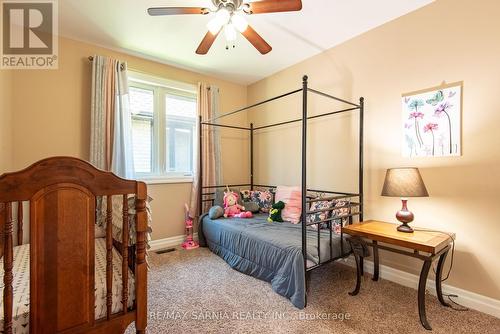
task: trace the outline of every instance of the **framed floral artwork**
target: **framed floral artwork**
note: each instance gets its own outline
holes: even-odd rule
[[[403,130],[402,147],[402,153],[404,157],[434,157],[457,156],[461,156],[461,124],[462,102],[462,82],[458,82],[402,95],[402,126]]]

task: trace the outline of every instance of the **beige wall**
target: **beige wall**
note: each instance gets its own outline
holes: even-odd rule
[[[0,171],[7,167],[17,169],[22,168],[42,158],[57,155],[69,155],[89,159],[91,66],[87,56],[96,54],[112,56],[127,62],[130,69],[174,80],[196,84],[199,80],[220,86],[221,96],[221,111],[226,112],[244,105],[246,101],[246,87],[154,62],[68,39],[61,38],[59,44],[59,70],[17,71],[12,73],[12,94],[5,94],[12,97],[12,106],[13,116],[12,121],[7,123],[12,132],[12,144],[5,147],[15,147],[12,157],[14,163],[10,166],[0,165]],[[184,234],[184,221],[183,204],[189,201],[191,183],[175,184],[149,185],[149,192],[153,199],[153,240]],[[231,158],[240,151],[247,152],[247,139],[231,131],[222,133],[223,151],[228,153],[223,156],[223,167],[226,173],[226,182],[232,182],[242,175],[248,174],[246,153],[241,160]],[[5,92],[3,75],[5,71],[0,71],[2,88],[1,92]],[[4,110],[9,108],[2,106],[1,121],[5,117]],[[242,115],[236,122],[246,121],[246,115]],[[2,130],[2,146],[4,141]]]
[[[366,97],[365,181],[367,218],[395,221],[393,214],[401,206],[398,199],[381,197],[380,193],[386,168],[401,166],[419,166],[430,194],[429,198],[412,199],[409,204],[417,217],[413,225],[456,232],[457,244],[454,268],[448,284],[500,300],[500,267],[496,258],[500,252],[500,206],[498,202],[500,190],[500,130],[500,106],[498,102],[500,79],[500,24],[497,15],[500,11],[500,2],[495,0],[439,0],[432,4],[362,35],[334,48],[276,74],[249,87],[248,98],[250,103],[292,89],[299,88],[302,75],[308,73],[312,87],[355,101],[360,96]],[[448,82],[464,81],[463,130],[463,156],[454,158],[433,158],[409,159],[401,157],[400,138],[401,107],[400,98],[402,93],[439,85],[444,79]],[[318,156],[308,178],[316,185],[339,184],[341,189],[349,184],[337,178],[355,175],[339,166],[353,163],[342,159],[347,150],[341,147],[343,143],[355,146],[355,133],[351,135],[330,119],[318,124],[313,125],[309,149],[317,151],[321,143],[323,165],[318,166]],[[279,135],[260,134],[259,156],[266,157],[256,168],[265,174],[260,176],[262,182],[300,183],[297,170],[289,171],[299,166],[298,127],[278,130]],[[278,115],[299,115],[299,104],[254,111],[249,118],[257,123],[262,123]],[[417,274],[421,263],[384,253],[381,257],[384,263]],[[347,125],[356,121],[356,117],[346,117],[339,123]],[[311,112],[316,112],[325,105],[316,101]],[[315,137],[322,135],[328,139],[322,143]],[[338,131],[345,132],[340,135],[331,135]],[[351,161],[352,151],[347,156]],[[320,128],[328,131],[319,133]]]
[[[66,39],[60,39],[60,69],[55,71],[0,71],[0,172],[21,168],[41,158],[54,155],[70,155],[87,159],[89,155],[90,71],[89,55],[97,54],[108,55],[127,61],[131,69],[189,83],[204,81],[218,85],[221,89],[221,104],[223,112],[299,87],[303,74],[309,74],[312,87],[352,100],[362,95],[366,98],[365,182],[366,192],[366,217],[394,221],[393,215],[399,206],[398,200],[379,196],[386,168],[398,166],[416,166],[420,168],[430,193],[430,198],[410,200],[410,205],[416,216],[415,225],[456,232],[458,238],[455,265],[449,283],[458,287],[500,299],[500,267],[496,265],[495,256],[500,253],[498,238],[500,234],[498,195],[500,188],[499,154],[500,132],[497,127],[500,121],[500,111],[496,98],[500,80],[500,27],[496,15],[500,10],[500,3],[495,0],[483,0],[479,6],[474,0],[439,0],[429,6],[380,27],[246,88],[242,86],[87,44]],[[402,93],[440,84],[444,79],[448,82],[464,81],[463,135],[463,156],[458,158],[406,159],[400,155],[400,97]],[[356,115],[343,115],[311,123],[309,134],[309,185],[314,187],[356,190]],[[270,131],[262,130],[256,136],[256,181],[266,183],[298,184],[300,180],[300,135],[295,124]],[[183,203],[189,199],[190,184],[150,185],[150,193],[154,198],[154,240],[183,234]],[[245,182],[248,169],[248,140],[237,131],[224,131],[222,141],[225,182]],[[287,118],[300,117],[300,100],[298,96],[252,111],[249,118],[259,125]],[[383,253],[382,262],[417,274],[419,263]],[[325,112],[334,108],[319,97],[310,102],[310,113]],[[244,114],[227,122],[244,124],[247,120]]]
[[[0,71],[0,173],[11,168],[12,156],[12,142],[11,121],[12,113],[11,106],[12,96],[11,92],[12,84],[12,71]]]

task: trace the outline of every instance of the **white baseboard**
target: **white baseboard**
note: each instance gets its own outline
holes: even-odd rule
[[[443,283],[442,288],[444,294],[453,294],[458,296],[457,298],[453,298],[453,300],[462,305],[475,310],[500,318],[500,301],[486,296],[475,293],[449,285]],[[401,285],[415,289],[418,289],[419,276],[384,265],[380,265],[379,273],[379,277],[386,280],[394,282]],[[428,279],[426,287],[428,292],[436,297],[435,280]],[[374,266],[372,261],[367,261],[365,258],[364,265],[365,272],[372,274]],[[347,259],[346,263],[350,266],[355,267],[355,262],[352,256]],[[361,288],[362,290],[363,285],[362,283]]]
[[[180,235],[176,236],[167,238],[154,240],[150,241],[150,251],[154,251],[162,249],[175,247],[181,245],[185,240],[185,235]],[[194,233],[192,237],[196,240],[198,240],[198,233]]]

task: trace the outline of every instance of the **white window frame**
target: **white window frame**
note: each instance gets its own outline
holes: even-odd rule
[[[188,174],[180,172],[168,172],[167,168],[166,145],[166,137],[167,113],[165,107],[165,99],[168,94],[188,97],[197,100],[197,89],[196,85],[173,81],[133,71],[128,71],[129,86],[153,91],[154,97],[153,106],[153,129],[152,152],[152,173],[135,173],[135,178],[142,180],[149,184],[176,183],[188,183],[193,182],[193,173]],[[195,136],[198,130],[198,125],[196,121],[193,136]],[[197,150],[193,146],[193,165],[195,162],[194,155]],[[193,138],[193,145],[196,145],[196,138]]]

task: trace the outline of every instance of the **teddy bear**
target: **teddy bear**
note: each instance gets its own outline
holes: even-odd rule
[[[230,217],[245,218],[250,218],[254,215],[249,211],[246,211],[244,206],[238,204],[238,194],[227,189],[227,192],[224,192],[224,199],[223,197],[224,205],[224,217],[226,218]]]
[[[283,222],[282,215],[282,211],[285,207],[285,203],[283,201],[279,201],[274,204],[273,204],[271,209],[269,213],[268,222]]]

